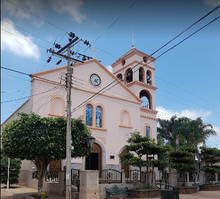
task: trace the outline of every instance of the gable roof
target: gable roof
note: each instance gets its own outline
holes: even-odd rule
[[[149,60],[155,62],[156,59],[139,50],[138,50],[134,47],[132,47],[128,52],[123,55],[117,60],[112,64],[112,67],[114,67],[119,64],[122,59],[127,59],[129,57],[134,56],[132,55],[137,54],[143,57],[148,57]]]
[[[92,59],[84,61],[85,64],[94,63],[95,63],[101,67],[107,74],[113,78],[113,80],[123,87],[123,89],[125,89],[138,103],[142,103],[142,101],[125,85],[116,77],[104,66],[96,59]],[[30,77],[34,77],[49,74],[55,72],[61,71],[66,69],[68,67],[66,66],[62,66],[60,67],[59,67],[47,70],[34,73],[31,74]],[[83,64],[76,63],[73,67],[76,68],[74,67],[79,67],[83,65]],[[110,81],[109,83],[111,83]]]

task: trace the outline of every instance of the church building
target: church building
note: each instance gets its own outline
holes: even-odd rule
[[[96,138],[91,154],[91,168],[94,170],[101,170],[107,168],[113,168],[118,170],[125,169],[120,163],[118,156],[119,153],[123,152],[123,146],[127,144],[127,140],[132,132],[139,131],[141,135],[149,137],[156,140],[157,132],[157,128],[155,91],[156,91],[154,74],[155,70],[154,64],[155,59],[140,51],[133,47],[129,51],[112,64],[113,74],[96,59],[87,60],[82,63],[78,63],[73,66],[71,97],[72,105],[71,103],[72,117],[75,118],[82,116],[85,123],[92,133],[92,136]],[[3,125],[15,119],[17,112],[24,112],[28,113],[33,112],[44,117],[66,117],[66,110],[65,112],[66,103],[65,74],[67,70],[67,66],[63,66],[31,74],[31,97],[2,124]],[[71,167],[77,169],[86,169],[87,158],[71,159]],[[65,167],[65,159],[57,163],[60,168]],[[31,168],[33,165],[29,162],[27,167]],[[50,167],[56,167],[51,163]]]

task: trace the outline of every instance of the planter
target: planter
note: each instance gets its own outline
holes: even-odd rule
[[[187,194],[196,193],[197,191],[197,187],[178,187],[179,194]]]
[[[135,198],[149,198],[156,197],[160,197],[161,193],[160,195],[160,189],[148,189],[144,190],[132,190],[132,197]]]
[[[46,192],[43,192],[42,190],[41,194],[41,198],[45,198],[46,196]]]
[[[202,185],[202,190],[205,191],[211,191],[220,190],[220,185]]]

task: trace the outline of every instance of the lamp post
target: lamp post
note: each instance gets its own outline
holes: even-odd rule
[[[89,148],[89,170],[91,170],[91,149],[95,141],[95,138],[91,136],[87,136],[89,137],[85,138],[87,147]]]
[[[200,172],[200,165],[201,153],[197,153],[196,155],[199,162],[199,174]]]

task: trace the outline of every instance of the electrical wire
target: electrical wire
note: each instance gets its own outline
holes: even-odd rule
[[[66,33],[67,33],[67,32],[59,27],[44,19],[38,16],[23,8],[14,3],[10,2],[12,1],[6,0],[7,1],[13,5],[21,9],[34,16],[39,19],[40,19],[45,22],[51,25],[52,26],[53,26],[62,31]]]

